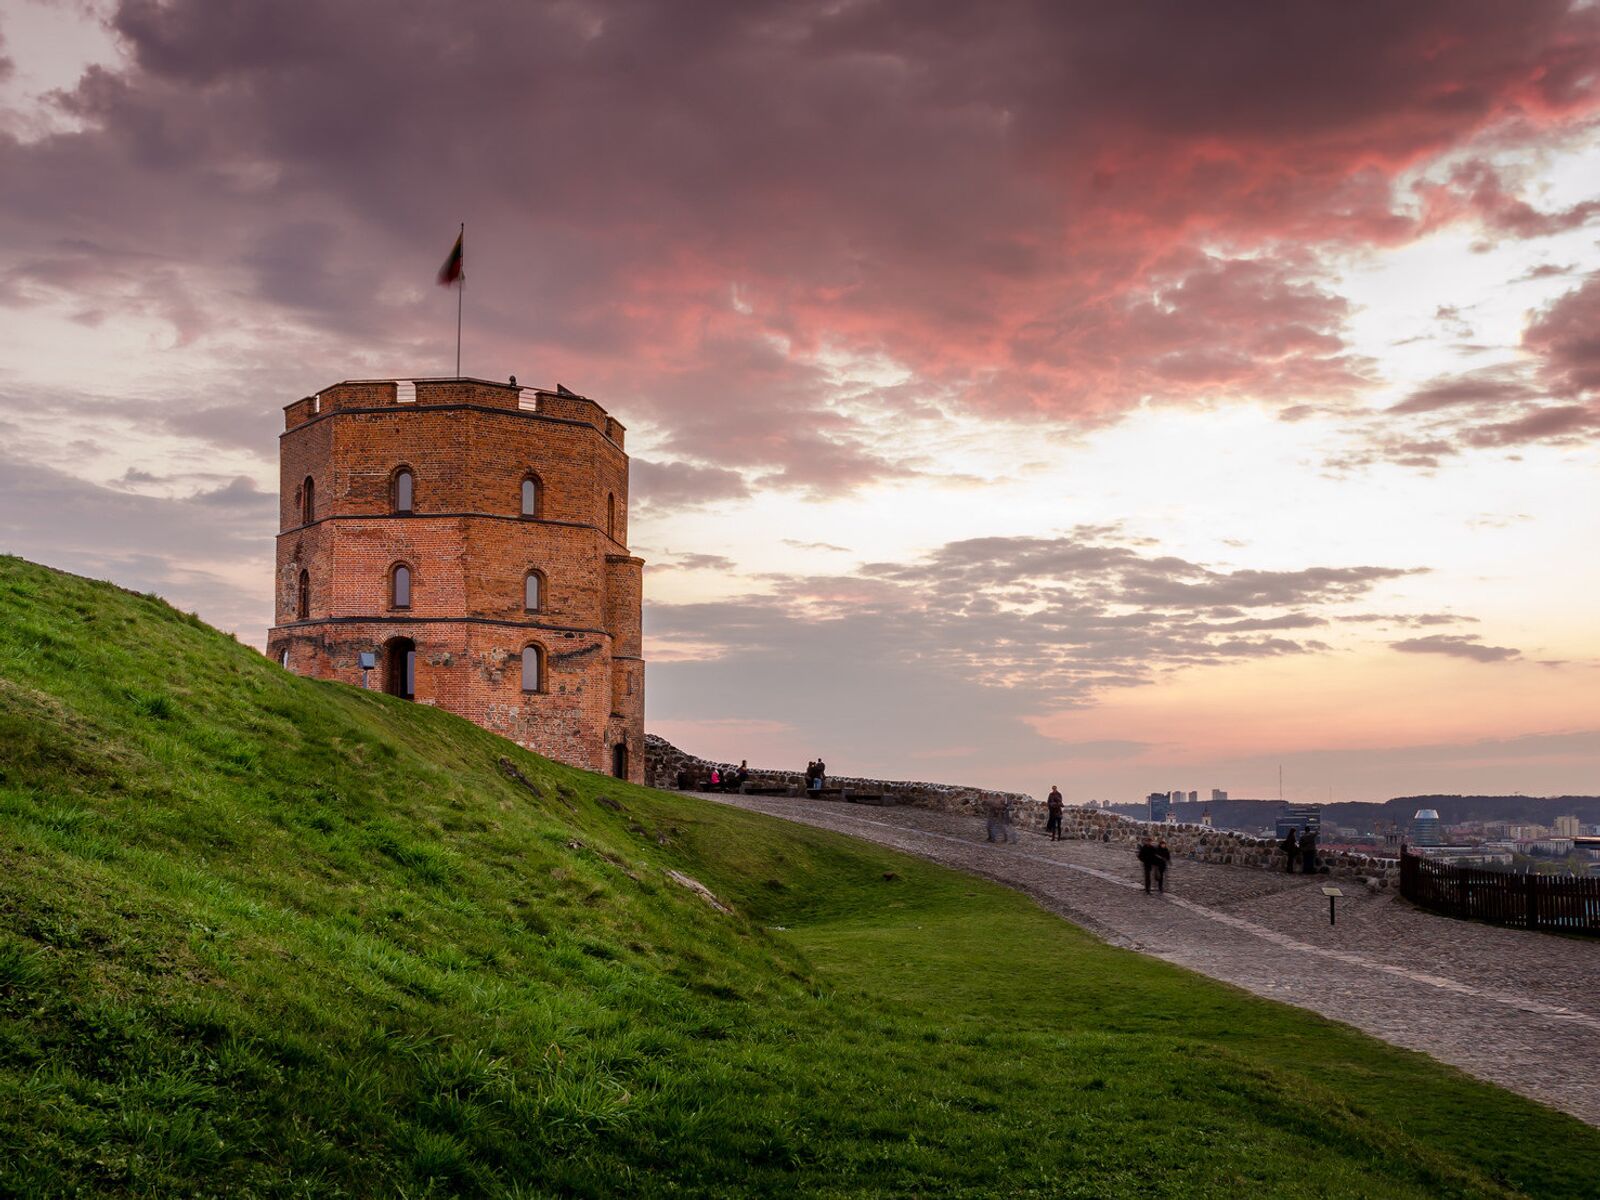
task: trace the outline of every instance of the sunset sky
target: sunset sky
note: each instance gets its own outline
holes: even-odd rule
[[[1600,7],[1556,2],[1130,3],[671,3],[318,0],[0,0],[0,549],[160,595],[259,646],[269,623],[281,406],[340,379],[452,375],[456,298],[433,281],[461,221],[467,225],[464,374],[571,388],[596,398],[630,428],[634,551],[647,559],[648,728],[704,755],[791,766],[822,753],[833,770],[1129,801],[1171,787],[1272,797],[1346,801],[1422,792],[1600,792]]]

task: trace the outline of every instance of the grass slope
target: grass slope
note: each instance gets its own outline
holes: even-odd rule
[[[1103,945],[1010,892],[884,850],[550,764],[443,712],[294,676],[158,600],[0,557],[0,1195],[296,1196],[724,1194],[1319,1196],[1589,1196],[1600,1171],[1600,1132],[1343,1028]],[[674,869],[702,881],[733,908],[724,914],[667,876]]]

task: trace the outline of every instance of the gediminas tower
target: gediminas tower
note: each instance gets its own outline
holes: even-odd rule
[[[642,782],[644,669],[641,647],[642,560],[627,551],[628,469],[623,427],[598,404],[559,387],[554,391],[468,379],[347,381],[289,405],[280,444],[281,514],[276,556],[276,623],[269,635],[269,654],[297,673],[373,687],[446,709],[552,759]]]

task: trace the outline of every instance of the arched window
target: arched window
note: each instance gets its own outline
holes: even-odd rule
[[[286,647],[281,651],[280,658],[280,665],[283,669],[288,670],[290,662],[290,649]]]
[[[526,693],[536,693],[543,690],[544,661],[543,650],[534,644],[523,647],[521,658],[521,669],[522,691]]]
[[[296,606],[297,619],[304,620],[309,618],[310,598],[310,582],[308,570],[302,569],[298,578]]]
[[[608,492],[607,501],[607,510],[606,515],[608,536],[616,540],[616,506],[614,494]]]
[[[531,569],[525,576],[524,591],[524,607],[526,611],[533,612],[541,611],[544,597],[544,578],[541,572]]]
[[[521,482],[521,516],[537,518],[541,515],[542,501],[542,488],[538,477],[530,473]]]
[[[408,565],[402,563],[393,565],[391,572],[391,606],[395,608],[409,608],[411,603],[412,572]]]
[[[302,524],[311,524],[315,519],[315,509],[314,482],[312,478],[308,476],[303,483],[301,491],[301,508]]]
[[[414,475],[408,467],[401,467],[393,474],[391,490],[392,511],[397,514],[411,514],[414,510]]]

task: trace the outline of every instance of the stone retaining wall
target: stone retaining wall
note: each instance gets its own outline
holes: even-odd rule
[[[1135,844],[1146,836],[1164,838],[1175,859],[1248,867],[1283,872],[1287,868],[1286,856],[1277,840],[1195,824],[1140,821],[1111,812],[1069,806],[1064,810],[1063,836],[1071,839]],[[1377,887],[1398,886],[1400,860],[1341,851],[1317,850],[1317,860],[1322,872],[1334,877],[1370,881]]]
[[[1045,805],[1029,795],[968,786],[917,781],[887,780],[829,774],[826,781],[829,787],[839,787],[853,793],[893,795],[901,804],[940,811],[982,814],[982,796],[998,795],[1011,802],[1017,823],[1042,828],[1045,820]],[[696,781],[707,779],[713,766],[737,765],[710,762],[681,750],[657,735],[649,734],[646,738],[646,783],[650,786],[668,789],[675,788],[678,772],[685,771]],[[751,783],[792,786],[803,791],[805,780],[804,771],[751,768],[749,774]]]

